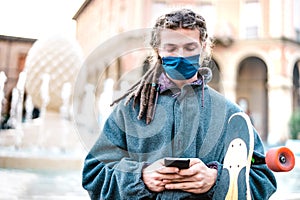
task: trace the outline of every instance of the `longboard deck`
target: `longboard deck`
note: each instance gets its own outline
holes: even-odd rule
[[[218,186],[215,192],[214,199],[239,200],[250,200],[251,198],[249,180],[249,176],[254,146],[254,137],[253,128],[250,120],[248,116],[244,113],[240,112],[232,115],[228,121],[227,134],[224,141],[225,145],[224,147],[226,152],[223,164],[223,169]],[[228,193],[222,194],[225,190]]]

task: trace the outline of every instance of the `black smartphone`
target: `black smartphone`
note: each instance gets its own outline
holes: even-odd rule
[[[165,166],[168,167],[176,167],[180,169],[185,169],[189,168],[190,160],[191,159],[185,158],[165,158],[164,161]]]

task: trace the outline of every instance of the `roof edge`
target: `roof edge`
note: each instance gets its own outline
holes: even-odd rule
[[[36,41],[38,39],[28,38],[20,37],[16,36],[2,35],[0,35],[0,40],[14,41],[23,42],[27,42],[32,43]]]
[[[73,17],[72,19],[74,20],[78,20],[77,19],[79,16],[88,5],[92,0],[85,0],[84,2]]]

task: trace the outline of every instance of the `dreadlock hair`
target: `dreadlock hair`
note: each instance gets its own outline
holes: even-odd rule
[[[192,30],[197,29],[200,33],[200,41],[205,43],[208,37],[205,19],[201,16],[195,13],[189,9],[181,9],[162,16],[158,18],[152,30],[151,35],[151,39],[150,44],[154,50],[157,56],[157,59],[155,64],[151,66],[151,63],[153,59],[151,56],[147,57],[143,64],[143,65],[149,69],[142,77],[139,81],[134,84],[124,95],[114,101],[111,106],[120,101],[126,97],[125,105],[129,105],[128,104],[132,98],[134,108],[139,102],[140,106],[139,109],[139,113],[137,117],[140,120],[145,117],[146,124],[150,124],[153,119],[154,115],[159,91],[159,87],[158,82],[159,77],[163,71],[162,65],[162,61],[158,53],[158,48],[160,44],[160,32],[165,29],[170,29],[174,30],[182,28],[183,29],[188,29]]]

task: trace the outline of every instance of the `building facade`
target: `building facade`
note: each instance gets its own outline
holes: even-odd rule
[[[203,15],[207,22],[209,35],[214,38],[213,61],[210,66],[213,70],[214,78],[211,85],[230,99],[241,105],[252,117],[254,125],[265,142],[271,144],[281,143],[289,138],[289,129],[288,125],[290,117],[293,111],[300,107],[299,69],[300,65],[300,13],[296,11],[300,6],[300,0],[282,0],[278,1],[266,0],[171,0],[86,0],[73,18],[77,21],[77,38],[86,56],[101,44],[114,36],[124,32],[136,29],[152,27],[156,18],[167,11],[185,7],[190,8]],[[111,77],[117,80],[133,66],[132,61],[132,54],[127,57],[118,58],[105,73],[106,77]]]
[[[0,71],[4,72],[7,78],[4,88],[5,97],[7,101],[3,101],[3,106],[2,112],[4,115],[9,112],[8,107],[10,96],[12,90],[16,85],[19,77],[19,73],[23,70],[25,63],[26,58],[29,51],[36,39],[18,37],[12,36],[0,35]]]

